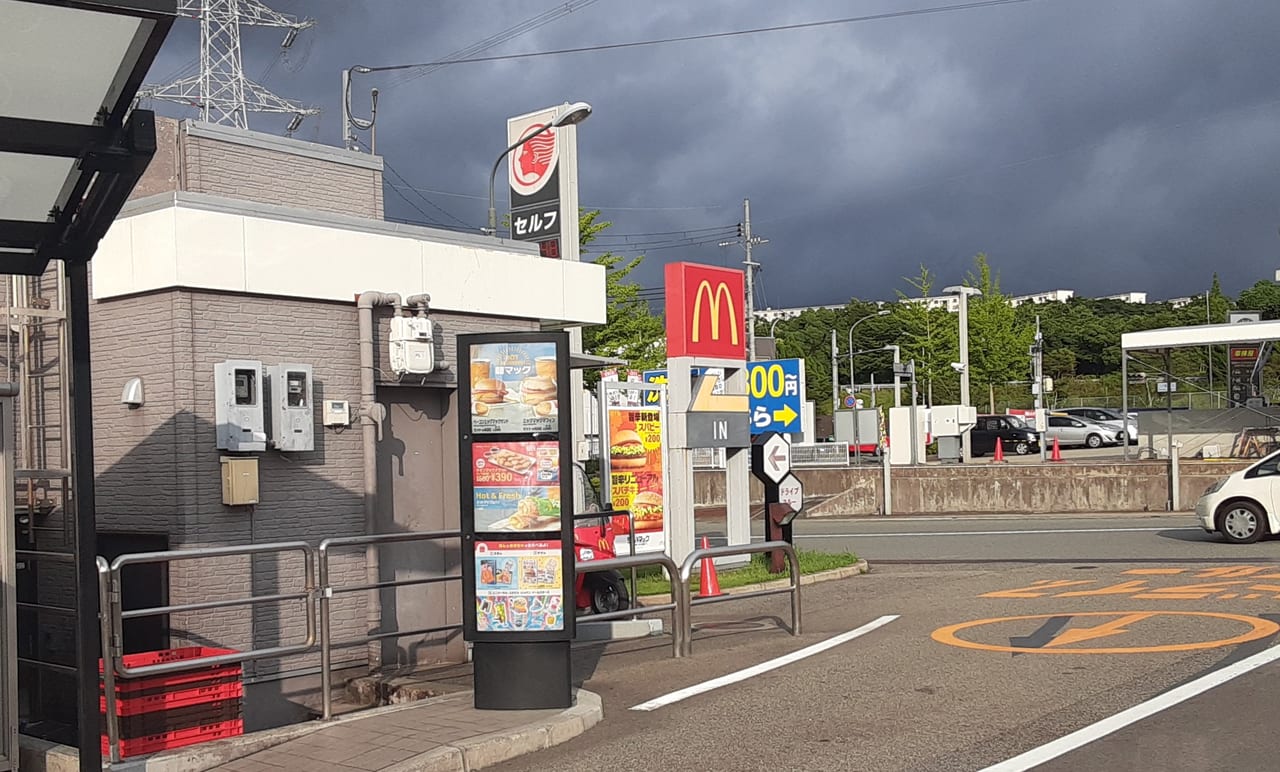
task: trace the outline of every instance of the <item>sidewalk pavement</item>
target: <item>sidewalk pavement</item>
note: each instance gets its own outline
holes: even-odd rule
[[[150,772],[195,772],[199,770],[223,770],[227,772],[277,772],[284,770],[355,772],[467,772],[562,743],[585,732],[604,717],[599,696],[582,688],[574,691],[575,704],[566,710],[486,711],[474,709],[472,691],[461,692],[412,703],[369,709],[324,722],[289,726],[159,754],[133,768]],[[132,767],[127,761],[117,766],[122,770]]]

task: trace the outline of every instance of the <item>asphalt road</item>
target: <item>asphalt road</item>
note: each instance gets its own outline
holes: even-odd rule
[[[853,550],[871,559],[871,575],[804,587],[803,635],[792,637],[781,627],[789,616],[784,595],[695,608],[694,656],[672,660],[668,638],[575,648],[575,667],[585,686],[604,696],[606,720],[579,739],[499,767],[505,770],[693,769],[706,770],[977,770],[1058,746],[1042,769],[1177,770],[1272,768],[1273,761],[1257,730],[1266,725],[1280,680],[1280,665],[1264,665],[1105,735],[1088,727],[1176,689],[1192,690],[1226,666],[1253,667],[1251,657],[1270,657],[1280,626],[1280,541],[1236,548],[1199,535],[1187,517],[809,521],[798,531],[801,545]],[[735,674],[742,679],[680,699],[679,690],[706,689],[707,680]],[[742,677],[743,668],[761,667],[786,654],[795,660]],[[1062,739],[1079,730],[1088,733],[1076,747],[1061,750]],[[847,635],[870,623],[881,625],[856,637]],[[1023,761],[1006,769],[1032,768]]]

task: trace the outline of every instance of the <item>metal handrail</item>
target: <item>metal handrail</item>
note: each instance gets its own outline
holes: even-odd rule
[[[110,642],[111,660],[118,676],[135,677],[184,671],[204,667],[279,657],[308,651],[316,644],[316,627],[315,604],[310,601],[315,595],[315,561],[313,547],[302,540],[239,546],[218,547],[126,554],[116,558],[110,565],[108,579],[111,628],[105,633],[116,638]],[[126,667],[123,661],[123,646],[118,636],[126,619],[233,606],[252,606],[262,602],[291,600],[304,599],[307,635],[302,642],[298,643],[137,667]],[[227,600],[153,607],[123,611],[120,591],[122,569],[128,565],[148,563],[169,563],[182,560],[195,560],[217,557],[298,552],[303,556],[305,588],[303,592],[241,598]]]
[[[684,654],[689,657],[692,653],[692,606],[785,593],[790,593],[792,601],[792,617],[791,634],[797,637],[800,633],[801,605],[800,596],[800,574],[798,557],[792,544],[782,541],[768,541],[746,545],[730,545],[697,549],[689,554],[680,568],[681,599],[684,618],[687,624]],[[765,589],[742,593],[696,598],[691,598],[690,578],[694,566],[702,559],[767,552],[781,549],[787,557],[791,584],[784,588]]]
[[[678,658],[682,657],[686,648],[686,636],[689,628],[685,608],[681,600],[687,593],[678,567],[673,560],[664,553],[650,553],[601,560],[575,563],[575,571],[579,573],[658,565],[665,567],[670,581],[672,602],[644,607],[643,612],[636,608],[591,615],[582,621],[600,621],[635,617],[642,613],[670,610],[672,614],[673,657]],[[632,603],[637,602],[633,596]]]
[[[427,541],[461,538],[460,530],[338,537],[322,540],[318,548],[319,632],[321,659],[321,683],[324,721],[332,719],[332,674],[331,603],[334,594],[461,580],[462,575],[449,575],[416,579],[396,580],[345,586],[338,588],[331,587],[329,581],[329,555],[335,549],[382,544]],[[398,630],[381,633],[372,633],[359,640],[347,642],[348,644],[367,643],[385,638],[427,634],[461,629],[460,623],[405,631]]]

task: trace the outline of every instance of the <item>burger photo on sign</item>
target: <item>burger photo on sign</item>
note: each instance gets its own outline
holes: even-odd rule
[[[616,433],[610,448],[610,464],[613,469],[643,469],[647,464],[647,452],[640,436],[635,430],[624,429]]]
[[[661,494],[653,491],[641,491],[633,497],[630,508],[637,530],[658,530],[662,528],[663,520],[663,498]]]

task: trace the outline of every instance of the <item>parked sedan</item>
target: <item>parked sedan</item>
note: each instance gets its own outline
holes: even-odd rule
[[[1129,443],[1135,445],[1138,441],[1137,423],[1135,414],[1130,414],[1127,421],[1122,419],[1120,411],[1094,407],[1074,407],[1061,409],[1059,412],[1078,418],[1093,421],[1109,428],[1119,433],[1127,429]]]
[[[1242,544],[1255,542],[1264,535],[1280,533],[1280,523],[1275,506],[1280,499],[1280,451],[1276,451],[1246,468],[1223,478],[1209,487],[1197,503],[1196,512],[1201,525],[1207,531],[1221,533],[1228,542]]]
[[[1003,441],[1003,451],[1017,455],[1024,455],[1039,451],[1039,438],[1036,432],[1015,415],[979,415],[974,427],[970,432],[970,445],[973,456],[977,457],[994,452],[997,440]]]
[[[1060,446],[1084,446],[1090,448],[1098,448],[1104,445],[1114,445],[1123,441],[1123,433],[1089,420],[1061,414],[1051,414],[1047,419],[1047,427],[1044,434],[1046,443],[1051,443],[1055,438]]]

